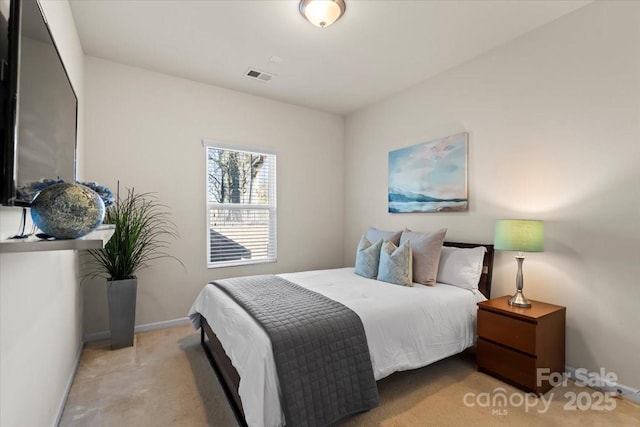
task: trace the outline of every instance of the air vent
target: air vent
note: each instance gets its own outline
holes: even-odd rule
[[[260,81],[263,82],[269,82],[276,75],[266,72],[260,71],[254,68],[249,68],[245,74],[245,76],[254,80]]]

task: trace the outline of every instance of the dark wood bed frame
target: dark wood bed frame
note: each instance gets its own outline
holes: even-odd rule
[[[242,426],[247,426],[241,400],[238,391],[240,377],[237,371],[232,364],[222,345],[204,317],[201,318],[201,342],[208,359],[220,382],[227,398],[233,410],[238,422]],[[479,290],[486,298],[490,298],[494,253],[494,245],[451,242],[445,242],[444,246],[458,247],[463,248],[471,248],[479,246],[484,246],[488,249],[484,257],[482,274],[479,283]]]

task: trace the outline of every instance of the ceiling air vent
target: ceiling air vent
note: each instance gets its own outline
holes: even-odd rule
[[[245,74],[245,76],[254,80],[260,81],[263,82],[269,82],[276,75],[266,72],[260,71],[254,68],[249,68]]]

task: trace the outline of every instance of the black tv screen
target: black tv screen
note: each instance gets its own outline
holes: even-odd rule
[[[46,21],[37,0],[12,0],[8,23],[7,81],[3,83],[3,90],[6,90],[4,119],[2,136],[3,170],[2,196],[0,203],[4,205],[27,204],[30,200],[21,199],[18,188],[43,179],[60,179],[72,183],[76,177],[76,152],[77,98]]]

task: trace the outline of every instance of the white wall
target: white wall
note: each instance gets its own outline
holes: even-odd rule
[[[488,242],[493,241],[494,221],[499,218],[529,218],[546,220],[546,252],[528,255],[524,267],[526,295],[531,298],[567,306],[567,365],[595,370],[601,367],[616,373],[624,384],[640,388],[640,372],[637,368],[640,322],[640,96],[640,2],[596,2],[484,55],[346,118],[345,262],[352,265],[357,240],[369,225],[390,229],[432,230],[447,227],[449,240]],[[389,151],[463,131],[470,133],[469,173],[470,211],[463,213],[387,214],[387,156]],[[516,266],[512,253],[496,253],[493,297],[513,292]]]
[[[82,324],[81,298],[77,269],[77,254],[73,251],[0,254],[0,426],[46,426],[55,424],[75,367],[75,362],[81,348]],[[67,1],[41,3],[79,99],[79,146],[82,142],[82,119],[83,53]],[[0,239],[17,233],[21,209],[2,207],[0,211]]]
[[[139,273],[136,324],[140,325],[184,317],[202,287],[214,278],[335,267],[341,267],[343,262],[342,238],[343,222],[343,119],[338,116],[244,94],[87,56],[85,64],[86,124],[86,178],[115,188],[117,180],[125,187],[133,187],[142,192],[156,192],[162,202],[170,207],[181,238],[171,245],[170,253],[183,261],[185,268],[170,260],[161,260]],[[205,181],[205,152],[201,142],[203,138],[244,145],[272,148],[277,151],[278,219],[278,263],[208,270],[206,263]],[[108,320],[105,280],[85,283],[85,333],[89,334],[108,330]]]

